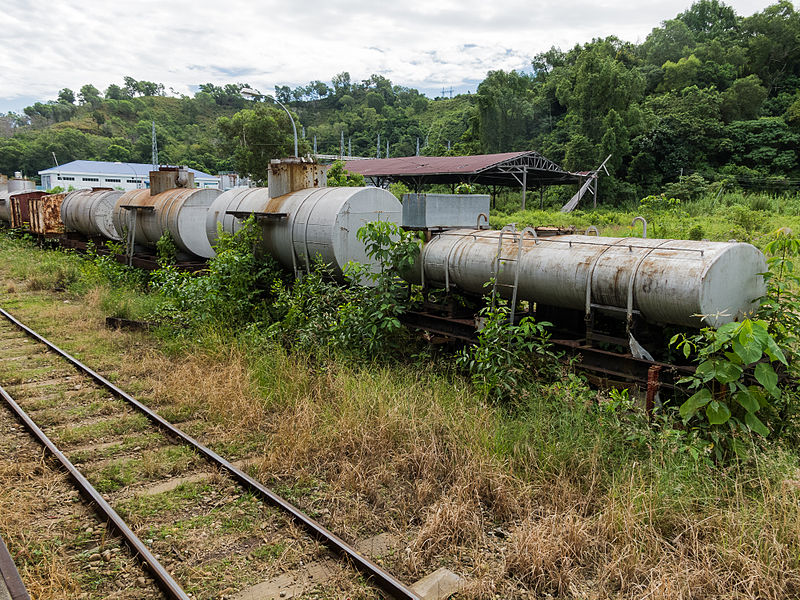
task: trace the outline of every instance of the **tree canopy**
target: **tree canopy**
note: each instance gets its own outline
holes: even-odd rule
[[[293,113],[301,138],[301,151],[374,157],[415,155],[472,154],[534,149],[570,170],[593,169],[609,155],[609,177],[600,189],[606,200],[623,200],[651,193],[691,172],[709,179],[746,180],[748,185],[779,179],[795,185],[800,178],[796,147],[800,128],[800,16],[790,1],[782,0],[748,17],[717,0],[698,0],[685,11],[655,27],[640,45],[612,37],[595,39],[566,50],[552,48],[535,56],[524,72],[491,70],[473,93],[432,99],[376,73],[361,81],[344,72],[294,88],[278,85],[273,96]],[[155,120],[161,161],[210,171],[235,170],[262,180],[271,158],[292,154],[292,130],[287,114],[274,104],[243,98],[241,92],[246,83],[200,84],[193,96],[167,94],[163,84],[126,78],[101,92],[92,84],[83,85],[77,93],[64,87],[53,101],[33,103],[20,114],[0,116],[0,171],[7,174],[20,169],[30,175],[52,165],[52,152],[62,162],[76,158],[149,162],[151,122]]]

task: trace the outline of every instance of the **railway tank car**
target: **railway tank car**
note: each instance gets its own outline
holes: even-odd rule
[[[165,232],[169,232],[176,246],[185,253],[209,259],[214,253],[205,231],[205,224],[209,208],[216,197],[221,194],[220,190],[194,188],[193,174],[183,169],[163,168],[159,172],[151,172],[151,188],[128,191],[117,198],[113,213],[113,223],[117,233],[130,232],[134,243],[153,248]]]
[[[21,173],[16,173],[14,178],[9,179],[0,186],[0,221],[11,222],[12,218],[10,197],[22,193],[30,192],[35,190],[35,182],[21,177]]]
[[[94,188],[72,191],[66,195],[61,205],[61,219],[67,231],[79,232],[88,238],[101,237],[116,241],[121,240],[121,235],[114,225],[113,220],[113,212],[116,202],[123,193],[122,191],[105,188]]]
[[[270,199],[268,187],[236,187],[222,193],[214,200],[209,209],[206,219],[206,235],[212,247],[216,245],[218,238],[218,227],[225,233],[232,235],[242,228],[242,219],[236,217],[235,214],[244,215],[248,213],[257,213],[266,211]]]
[[[454,288],[474,294],[482,294],[493,287],[499,295],[514,300],[524,300],[558,308],[583,311],[586,316],[597,310],[630,319],[639,315],[650,323],[697,327],[708,325],[715,326],[743,318],[756,308],[758,299],[765,293],[763,274],[767,269],[764,255],[754,246],[744,243],[564,235],[538,238],[533,228],[518,231],[510,226],[501,231],[465,229],[444,232],[433,237],[423,248],[414,269],[406,276],[411,282],[439,288]]]
[[[250,213],[254,214],[262,229],[261,249],[287,268],[297,272],[310,270],[317,257],[330,266],[333,276],[341,280],[347,263],[353,261],[368,265],[374,272],[379,268],[367,257],[364,245],[357,237],[358,230],[367,223],[373,221],[388,221],[400,225],[402,210],[399,200],[387,190],[373,187],[326,187],[325,168],[315,163],[301,159],[285,159],[270,162],[270,188],[255,188],[248,192],[231,190],[222,194],[210,209],[207,222],[207,233],[210,245],[216,242],[218,223],[226,231],[232,233],[238,225],[230,217],[236,215],[243,217]]]

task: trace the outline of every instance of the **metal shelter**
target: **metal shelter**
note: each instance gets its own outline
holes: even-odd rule
[[[526,195],[529,190],[537,189],[541,192],[545,186],[580,183],[583,176],[565,170],[555,163],[534,151],[522,151],[505,153],[469,156],[437,157],[416,156],[382,159],[350,160],[344,165],[347,171],[361,174],[375,185],[380,186],[394,182],[401,182],[419,193],[423,185],[440,184],[456,184],[463,183],[485,185],[491,187],[522,187],[522,208],[525,209]]]

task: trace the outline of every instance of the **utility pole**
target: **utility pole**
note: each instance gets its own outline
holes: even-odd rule
[[[352,157],[352,138],[350,137],[348,137],[348,156]]]
[[[315,133],[313,140],[313,152],[316,156],[317,152],[317,137]]]
[[[58,167],[60,166],[57,160],[55,153],[52,151],[51,150],[52,157],[53,155],[54,162],[56,167]]]
[[[158,171],[158,164],[159,166],[158,155],[157,143],[156,134],[155,123],[156,122],[152,121],[152,171]]]
[[[386,143],[386,152],[385,157],[388,158],[389,158],[389,142],[387,138]]]
[[[341,159],[344,155],[344,138],[343,129],[340,133],[340,157]]]
[[[306,133],[305,126],[302,126],[302,139],[305,139],[306,137]]]
[[[380,159],[381,150],[380,149],[380,133],[378,133],[377,138],[377,149],[376,158]]]
[[[420,154],[420,141],[418,136],[416,139],[416,156],[419,156]]]

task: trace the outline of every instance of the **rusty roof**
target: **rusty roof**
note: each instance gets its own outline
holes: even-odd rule
[[[489,185],[516,186],[521,185],[520,175],[525,171],[529,187],[566,183],[574,183],[580,180],[579,175],[564,170],[558,165],[534,151],[513,152],[481,155],[437,157],[417,156],[380,159],[368,159],[347,161],[344,168],[348,171],[358,173],[373,180],[402,181],[416,187],[427,184],[468,182]]]

